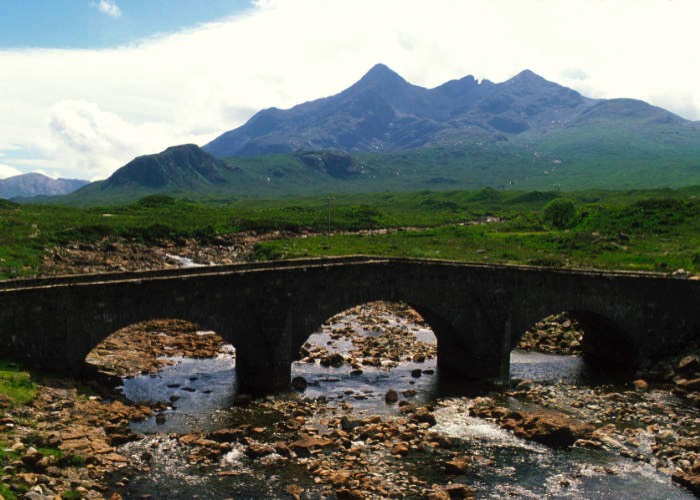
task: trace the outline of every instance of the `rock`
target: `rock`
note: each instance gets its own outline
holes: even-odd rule
[[[326,438],[309,436],[290,443],[289,448],[300,456],[309,456],[312,451],[333,445],[334,441]]]
[[[594,430],[592,426],[563,413],[553,412],[540,412],[516,411],[508,408],[495,406],[477,406],[470,409],[470,415],[482,418],[494,418],[500,426],[510,430],[520,437],[533,440],[549,446],[562,447],[571,446],[579,439],[589,439]]]
[[[363,500],[368,497],[360,491],[351,490],[347,488],[342,488],[335,491],[336,495],[339,500]]]
[[[326,366],[339,367],[343,365],[345,361],[344,357],[339,353],[331,353],[321,358],[320,363],[322,366]]]
[[[337,488],[345,486],[351,478],[351,472],[342,470],[333,473],[327,478],[333,486]]]
[[[645,380],[641,379],[638,379],[633,381],[633,385],[635,389],[636,390],[640,392],[647,392],[649,389],[649,385]]]
[[[463,456],[459,456],[449,461],[445,462],[445,473],[452,475],[459,475],[464,474],[468,471],[470,464],[467,458]]]
[[[267,444],[254,441],[251,440],[248,445],[245,452],[248,457],[255,459],[263,457],[271,454],[276,452],[275,448]]]
[[[533,386],[534,382],[533,381],[528,379],[524,379],[517,382],[516,387],[515,385],[515,390],[525,390],[529,389]]]
[[[435,417],[431,411],[426,407],[417,407],[413,412],[410,418],[412,420],[419,423],[426,423],[430,425],[428,426],[433,426],[437,424]]]
[[[166,420],[165,414],[162,413],[158,413],[155,417],[155,422],[160,425],[164,424]]]
[[[475,490],[466,486],[462,484],[451,484],[444,487],[444,491],[449,495],[450,499],[471,499],[475,498]]]
[[[690,380],[682,378],[675,381],[676,386],[680,389],[687,392],[691,392],[700,391],[700,378],[695,378]]]
[[[360,420],[355,419],[351,419],[344,415],[341,419],[341,428],[345,431],[350,431],[361,426],[365,424]]]
[[[297,377],[292,378],[291,384],[293,389],[299,392],[302,392],[306,390],[308,384],[305,378],[300,376],[295,376]]]
[[[301,494],[305,491],[302,487],[297,484],[292,484],[287,486],[286,491],[294,500],[300,500],[301,496]]]
[[[39,452],[35,447],[29,447],[26,452],[21,458],[22,462],[29,468],[36,468],[41,459],[43,458],[43,454]]]
[[[527,415],[521,425],[516,426],[513,430],[516,435],[539,442],[548,446],[563,447],[570,446],[578,439],[585,439],[589,437],[593,430],[592,426],[562,414],[554,413],[544,413],[542,414]]]
[[[409,451],[409,447],[408,443],[404,442],[398,442],[393,445],[391,451],[392,455],[399,455],[403,456],[407,455]]]
[[[422,376],[422,370],[420,369],[415,369],[411,371],[411,376],[415,378],[418,378]]]
[[[697,496],[700,496],[700,474],[696,473],[687,473],[679,470],[673,473],[672,477],[673,481],[674,481],[689,489],[691,492]]]
[[[688,355],[681,359],[678,364],[676,370],[679,374],[690,375],[700,372],[700,358],[696,355]]]
[[[399,398],[398,394],[395,390],[391,389],[385,394],[385,402],[388,404],[393,404],[397,402]]]

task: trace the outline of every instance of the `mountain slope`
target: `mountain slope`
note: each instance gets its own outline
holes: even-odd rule
[[[219,185],[224,185],[230,182],[230,176],[236,173],[237,169],[224,162],[213,157],[194,144],[188,144],[168,148],[160,153],[137,157],[113,173],[108,179],[90,184],[74,193],[69,199],[76,198],[92,199],[111,198],[128,199],[154,193],[198,192],[207,191]]]
[[[375,66],[355,84],[336,95],[302,104],[285,111],[274,108],[260,111],[241,127],[225,133],[205,146],[205,150],[218,157],[247,156],[268,153],[290,152],[305,149],[337,149],[350,152],[393,151],[451,143],[456,136],[489,137],[498,134],[518,134],[532,128],[542,129],[569,120],[595,102],[572,90],[546,80],[527,70],[498,85],[486,80],[480,83],[471,76],[449,82],[433,89],[427,89],[410,84],[386,66],[380,64]]]
[[[0,198],[29,197],[43,195],[57,195],[66,194],[74,191],[87,184],[88,181],[73,179],[53,179],[40,173],[30,173],[9,177],[4,179],[0,179]]]

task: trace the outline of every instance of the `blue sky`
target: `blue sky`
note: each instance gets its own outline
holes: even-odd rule
[[[1,0],[0,5],[0,17],[2,24],[0,31],[0,48],[104,48],[132,43],[144,38],[185,29],[240,13],[252,7],[252,0]]]
[[[204,145],[222,133],[241,125],[258,110],[274,106],[282,108],[337,93],[353,84],[376,63],[383,62],[413,84],[429,88],[468,75],[500,83],[526,68],[592,98],[631,97],[660,106],[691,120],[700,120],[700,51],[696,50],[700,0],[123,0],[0,0],[0,178],[36,170],[54,176],[95,180],[106,177],[138,155],[156,153],[172,145],[190,143]]]

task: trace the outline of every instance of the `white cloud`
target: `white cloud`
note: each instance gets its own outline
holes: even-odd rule
[[[700,119],[700,61],[692,36],[700,11],[700,2],[640,0],[634,4],[590,1],[452,0],[356,0],[352,2],[317,0],[264,0],[245,14],[178,33],[151,38],[137,44],[106,50],[0,50],[0,149],[20,146],[24,165],[32,163],[67,177],[102,178],[137,155],[157,152],[168,146],[188,142],[203,144],[223,132],[239,125],[261,108],[284,107],[336,93],[353,83],[376,62],[384,62],[414,84],[430,87],[470,74],[495,81],[502,81],[527,68],[591,97],[634,97],[662,106],[691,119]]]
[[[22,172],[15,168],[8,165],[2,164],[0,162],[0,179],[5,179],[3,178],[11,177],[16,175],[20,175]]]
[[[120,8],[115,1],[111,0],[101,0],[98,2],[92,2],[92,5],[96,7],[103,13],[112,17],[117,18],[121,16],[122,12]]]

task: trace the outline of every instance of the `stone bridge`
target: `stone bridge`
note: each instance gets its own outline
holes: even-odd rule
[[[378,300],[406,302],[423,316],[437,336],[439,373],[483,381],[506,383],[509,372],[509,352],[528,328],[550,314],[569,311],[584,327],[584,351],[593,360],[633,367],[697,343],[700,338],[700,282],[646,273],[577,271],[515,266],[482,265],[443,261],[357,257],[297,260],[175,270],[81,276],[0,282],[0,356],[26,361],[48,370],[78,375],[85,366],[85,356],[107,336],[128,325],[155,318],[177,318],[194,322],[204,329],[213,330],[236,348],[239,392],[264,393],[288,389],[291,365],[303,343],[330,317],[355,305]]]

